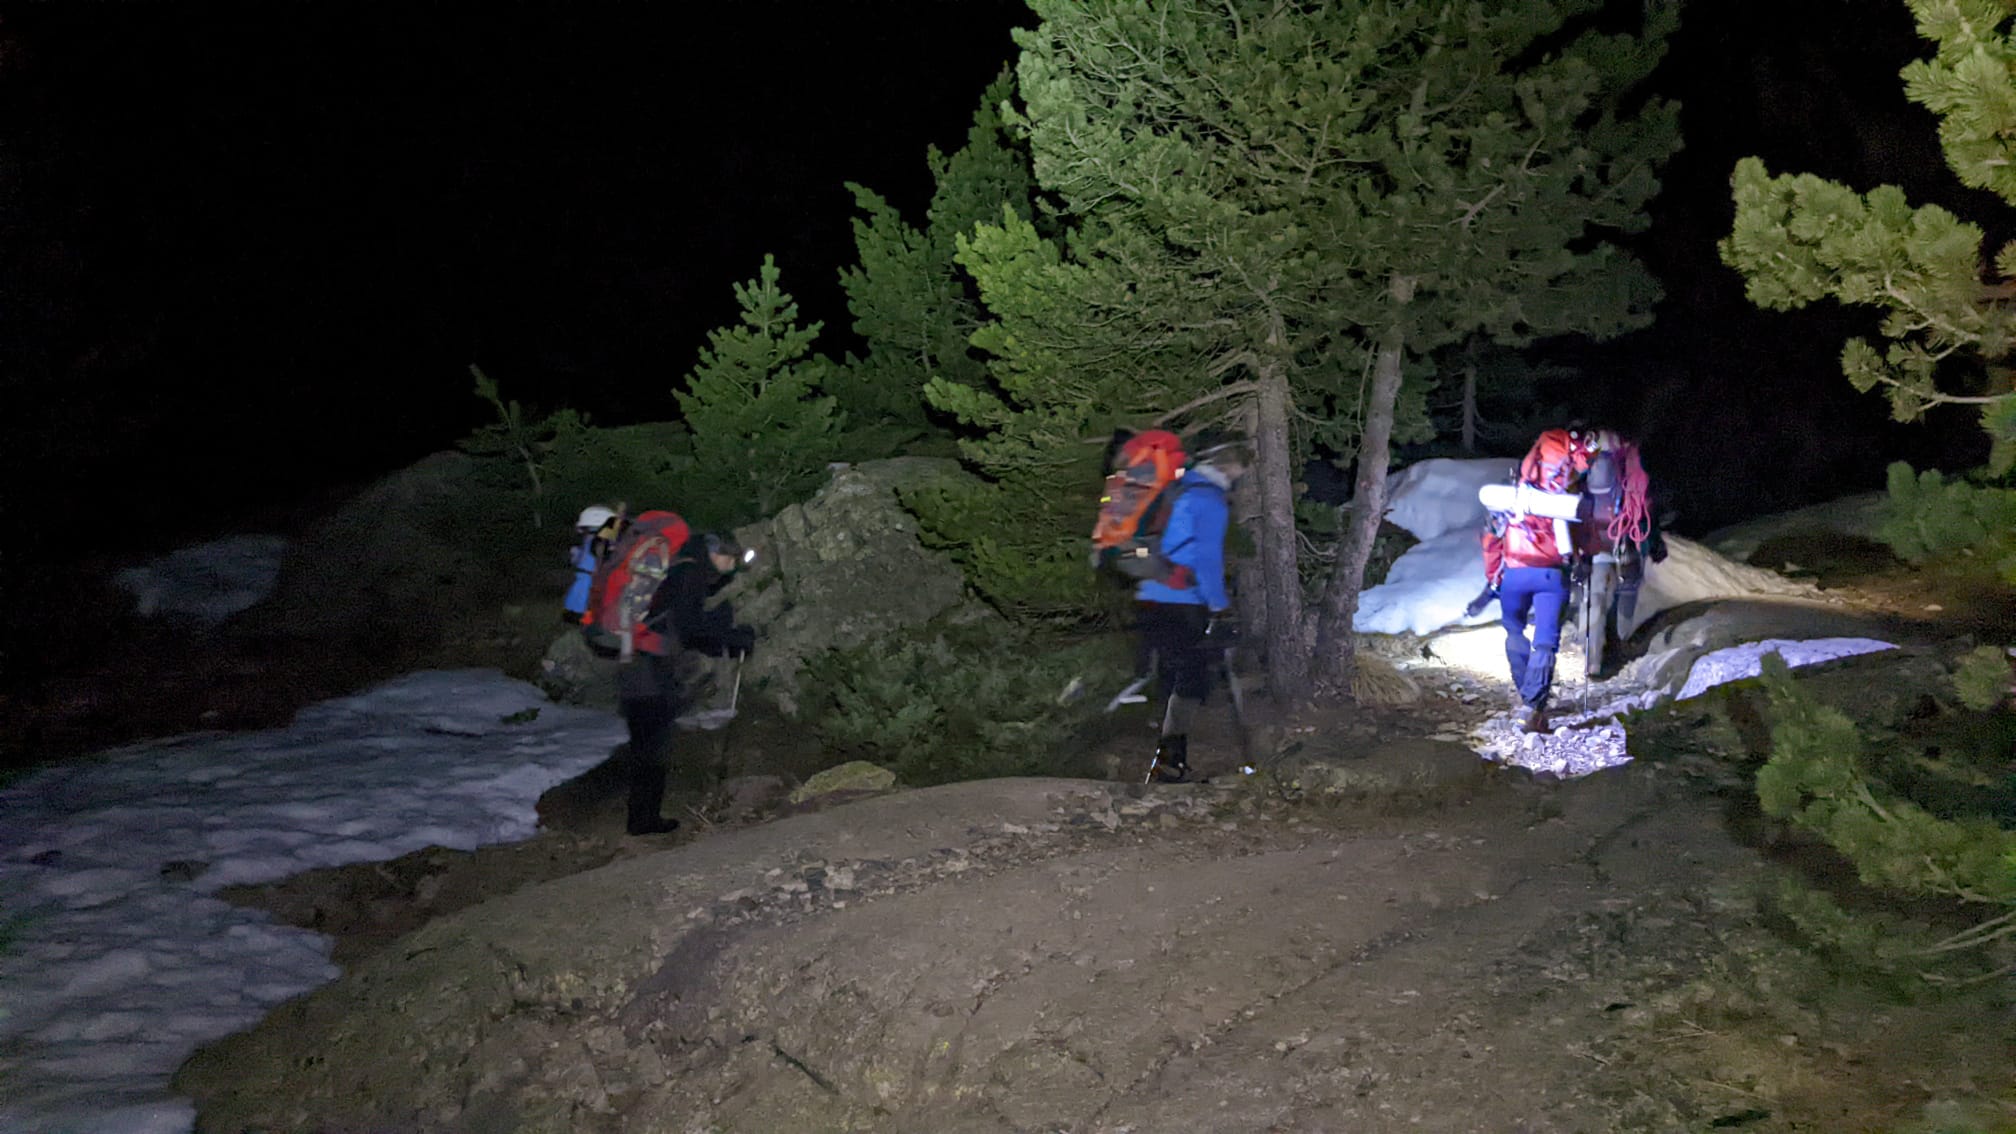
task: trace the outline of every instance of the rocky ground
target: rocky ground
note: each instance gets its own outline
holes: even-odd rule
[[[1365,754],[1390,777],[1369,776],[1357,797],[1294,801],[1259,779],[1169,788],[1042,780],[996,781],[890,795],[725,833],[538,885],[437,920],[358,961],[348,976],[192,1060],[177,1085],[201,1100],[204,1130],[937,1131],[1461,1131],[1894,1130],[1933,1107],[1978,1107],[2010,1086],[2010,1020],[1982,1004],[1912,1006],[1859,994],[1773,932],[1759,897],[1772,864],[1732,835],[1723,803],[1689,778],[1648,764],[1553,786],[1482,767],[1460,746],[1428,741]]]

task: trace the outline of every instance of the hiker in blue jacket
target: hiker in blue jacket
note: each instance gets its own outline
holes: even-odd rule
[[[1165,782],[1181,782],[1188,778],[1187,734],[1196,711],[1210,691],[1213,670],[1210,644],[1231,621],[1224,569],[1224,545],[1229,523],[1228,493],[1248,467],[1241,444],[1207,436],[1201,439],[1191,467],[1182,477],[1156,550],[1168,567],[1161,578],[1144,581],[1137,586],[1137,627],[1143,651],[1154,659],[1161,688],[1168,698],[1156,749],[1156,776]]]

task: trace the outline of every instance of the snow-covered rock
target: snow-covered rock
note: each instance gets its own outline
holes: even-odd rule
[[[1661,612],[1697,601],[1765,596],[1809,600],[1820,600],[1820,590],[1810,583],[1788,579],[1772,571],[1739,563],[1689,539],[1667,536],[1668,557],[1660,563],[1648,563],[1636,607],[1628,620],[1620,613],[1617,632],[1627,638]]]
[[[1481,486],[1505,482],[1517,462],[1508,458],[1467,459],[1437,458],[1417,462],[1390,475],[1387,484],[1387,520],[1425,541],[1459,530],[1473,534],[1484,522],[1486,514],[1477,494]]]
[[[181,549],[142,565],[122,570],[114,578],[115,584],[133,596],[136,612],[142,616],[186,619],[212,626],[263,601],[273,590],[288,543],[280,536],[252,534],[228,537]]]

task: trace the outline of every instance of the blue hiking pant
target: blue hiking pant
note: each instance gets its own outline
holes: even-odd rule
[[[1569,594],[1567,575],[1559,568],[1511,567],[1505,570],[1499,589],[1501,622],[1507,633],[1506,650],[1511,676],[1524,703],[1535,708],[1546,707],[1561,636],[1562,617]],[[1525,633],[1530,625],[1533,633],[1530,645]]]

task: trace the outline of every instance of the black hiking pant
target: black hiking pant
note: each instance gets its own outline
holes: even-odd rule
[[[1204,635],[1211,615],[1202,604],[1139,602],[1137,606],[1137,629],[1143,654],[1152,654],[1157,661],[1157,676],[1165,695],[1202,703],[1212,684],[1213,660]]]
[[[676,721],[681,709],[675,659],[641,654],[622,667],[618,681],[620,711],[627,725],[629,740],[626,765],[627,791],[626,829],[632,834],[650,833],[661,824],[660,812],[677,730]]]

